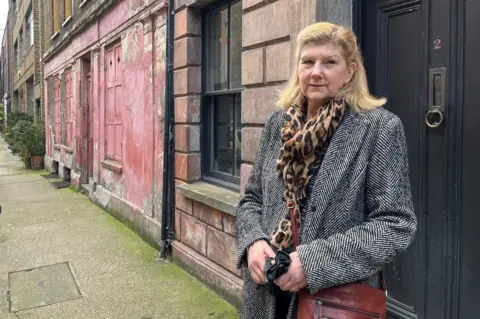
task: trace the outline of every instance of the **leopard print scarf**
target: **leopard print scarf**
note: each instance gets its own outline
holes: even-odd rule
[[[306,106],[292,105],[286,112],[286,121],[281,130],[282,144],[279,158],[277,162],[277,175],[284,180],[284,198],[287,203],[291,201],[294,205],[295,217],[299,231],[301,226],[301,208],[307,195],[307,186],[319,167],[333,135],[343,117],[345,110],[345,99],[333,99],[319,110],[316,115],[305,124],[306,112]],[[290,248],[293,242],[291,228],[290,217],[288,216],[281,221],[270,237],[270,244],[278,250],[282,250]]]

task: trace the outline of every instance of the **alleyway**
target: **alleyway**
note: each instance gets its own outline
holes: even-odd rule
[[[56,190],[40,175],[45,173],[24,170],[19,159],[11,155],[2,139],[0,141],[0,319],[23,318],[63,318],[67,319],[82,318],[136,318],[140,319],[167,318],[238,318],[236,310],[176,265],[157,260],[157,251],[146,244],[135,234],[97,207],[90,203],[86,197],[68,188]]]

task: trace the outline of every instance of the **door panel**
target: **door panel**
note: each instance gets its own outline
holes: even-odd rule
[[[480,142],[480,109],[477,96],[480,87],[478,77],[480,73],[480,43],[479,39],[480,21],[480,1],[476,0],[465,1],[465,41],[464,80],[463,84],[464,100],[462,135],[463,139],[462,152],[462,183],[461,187],[463,192],[460,234],[461,238],[459,295],[458,318],[467,319],[479,317],[476,310],[480,297],[480,277],[478,273],[480,266],[480,251],[478,247],[480,240],[480,215],[477,200],[479,195],[480,169],[479,170],[480,156],[479,146]]]
[[[87,127],[88,135],[88,177],[93,179],[93,160],[94,150],[93,146],[94,134],[94,127],[93,122],[94,118],[93,114],[94,114],[92,99],[92,83],[91,74],[89,73],[87,77],[87,92],[86,96],[88,113],[88,120]]]
[[[402,119],[407,138],[412,189],[419,224],[417,236],[409,250],[394,261],[386,273],[389,290],[389,318],[468,319],[477,317],[476,305],[480,299],[480,277],[477,273],[480,268],[480,251],[477,247],[480,240],[478,206],[476,202],[480,180],[480,150],[480,111],[475,93],[479,90],[480,50],[478,35],[480,28],[480,0],[455,1],[451,0],[358,0],[355,4],[361,4],[358,27],[371,91],[377,95],[385,95],[389,99],[386,107]],[[445,121],[436,128],[427,127],[425,116],[429,111],[442,112]],[[428,75],[440,68],[445,71],[444,90],[441,81],[434,81]]]

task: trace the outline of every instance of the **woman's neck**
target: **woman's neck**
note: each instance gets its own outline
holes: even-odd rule
[[[306,119],[306,123],[307,122],[316,115],[318,111],[322,106],[324,104],[320,103],[310,103],[310,101],[307,105]]]

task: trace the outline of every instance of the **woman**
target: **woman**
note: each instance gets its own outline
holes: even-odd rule
[[[296,64],[288,85],[282,94],[278,104],[284,109],[269,116],[260,143],[254,166],[237,212],[238,256],[238,267],[244,267],[244,287],[242,318],[296,318],[297,292],[305,287],[313,294],[323,289],[347,283],[358,282],[379,288],[379,272],[402,251],[408,247],[414,236],[417,223],[413,208],[409,180],[406,142],[402,124],[398,117],[383,108],[387,100],[373,97],[369,92],[362,59],[353,32],[348,28],[327,23],[317,23],[302,30],[297,39]],[[266,258],[273,258],[278,250],[290,253],[291,263],[287,272],[274,281],[274,289],[265,283]],[[296,250],[292,252],[292,240],[287,202],[294,205],[296,219],[299,225],[300,243]]]

